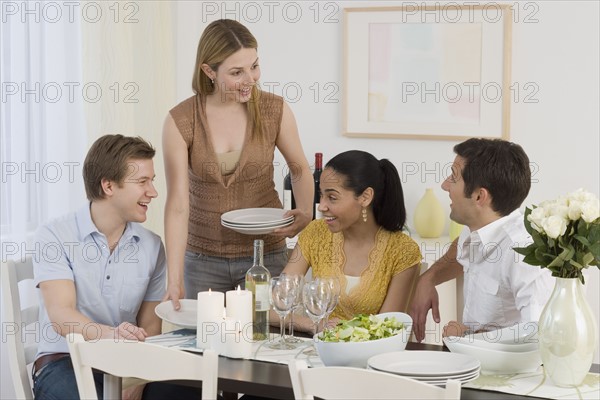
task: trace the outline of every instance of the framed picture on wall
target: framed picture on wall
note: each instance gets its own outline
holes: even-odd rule
[[[509,138],[510,118],[510,84],[512,12],[510,6],[493,3],[485,5],[460,5],[453,3],[445,5],[419,6],[415,5],[400,7],[351,8],[344,9],[344,100],[343,135],[353,137],[406,138],[411,139],[462,140],[470,137]]]

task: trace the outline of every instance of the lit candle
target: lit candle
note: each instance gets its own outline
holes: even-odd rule
[[[229,337],[226,346],[229,354],[235,354],[227,356],[238,358],[243,358],[250,357],[251,353],[253,336],[252,321],[252,292],[242,289],[238,286],[237,290],[231,290],[226,293],[226,303],[227,317],[234,320],[239,334],[239,339],[234,343],[230,343]]]
[[[215,337],[219,338],[219,325],[223,318],[224,310],[224,294],[220,292],[213,292],[210,288],[209,291],[199,292],[197,295],[197,337],[196,344],[198,348],[212,348]]]

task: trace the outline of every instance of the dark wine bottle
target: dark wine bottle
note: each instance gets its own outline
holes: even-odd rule
[[[294,209],[296,208],[291,179],[291,174],[288,172],[284,179],[283,203],[283,209],[288,210]]]
[[[322,171],[322,153],[315,153],[315,168],[313,173],[314,187],[315,189],[313,205],[313,219],[318,219],[322,218],[322,214],[318,209],[320,202],[320,179]]]

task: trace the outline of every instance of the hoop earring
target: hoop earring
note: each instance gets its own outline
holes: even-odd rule
[[[367,212],[366,208],[363,207],[362,212],[362,216],[363,222],[367,223]]]

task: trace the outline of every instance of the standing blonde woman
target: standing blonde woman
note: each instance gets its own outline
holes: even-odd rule
[[[221,213],[237,209],[259,207],[282,207],[275,188],[273,163],[275,147],[281,152],[291,170],[298,208],[287,213],[296,217],[292,225],[276,230],[274,234],[260,236],[265,242],[265,265],[277,276],[287,262],[285,236],[292,237],[302,230],[311,220],[314,189],[311,172],[303,151],[293,113],[281,97],[260,90],[257,85],[260,75],[257,41],[247,28],[234,20],[217,20],[208,25],[200,39],[192,85],[195,95],[175,106],[167,116],[162,134],[167,184],[167,198],[165,212],[165,226],[168,273],[168,287],[165,299],[171,299],[177,309],[181,297],[195,298],[198,291],[209,290],[225,291],[243,284],[246,270],[252,265],[253,236],[243,235],[220,226]]]

